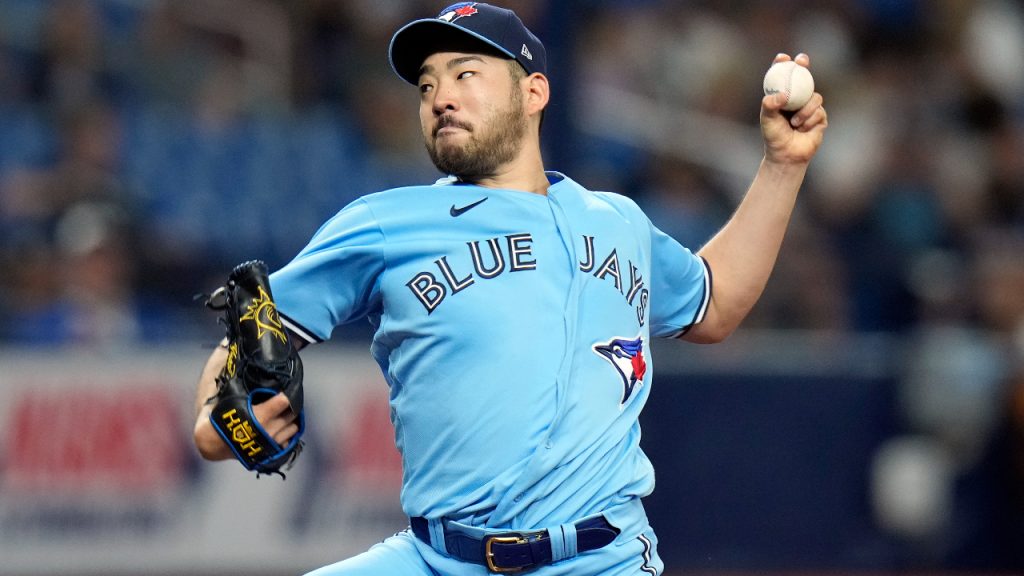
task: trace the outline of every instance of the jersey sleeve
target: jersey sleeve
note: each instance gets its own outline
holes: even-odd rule
[[[651,224],[651,238],[650,329],[652,336],[667,337],[678,337],[703,320],[711,297],[711,271],[706,261]]]
[[[356,320],[374,312],[379,305],[378,279],[384,268],[383,247],[383,235],[376,219],[364,200],[360,199],[347,206],[323,225],[293,260],[270,276],[271,287],[282,320],[291,331],[311,343],[329,339],[335,327]]]

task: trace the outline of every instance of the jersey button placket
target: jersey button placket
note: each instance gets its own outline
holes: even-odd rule
[[[553,437],[562,418],[568,386],[570,381],[574,354],[575,350],[573,344],[575,340],[578,311],[577,305],[581,282],[577,262],[573,231],[560,194],[550,189],[548,196],[549,204],[556,228],[567,254],[571,280],[568,289],[565,310],[563,317],[565,338],[564,353],[555,382],[556,390],[556,412],[547,433],[544,443],[545,449],[551,449],[554,444]]]

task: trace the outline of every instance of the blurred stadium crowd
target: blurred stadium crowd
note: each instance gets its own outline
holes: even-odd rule
[[[1013,446],[1017,534],[1024,520],[1024,341],[1024,6],[1012,0],[508,0],[548,45],[554,95],[545,129],[547,164],[590,187],[624,192],[646,207],[658,225],[695,249],[727,218],[760,158],[757,113],[763,73],[777,52],[807,52],[830,115],[830,131],[810,174],[774,278],[746,327],[896,334],[905,342],[908,419],[918,428],[943,438],[969,463],[997,426],[1010,426]],[[329,215],[360,194],[437,178],[419,138],[414,91],[392,75],[386,60],[387,41],[401,23],[438,12],[444,2],[414,0],[0,0],[0,344],[108,347],[210,336],[212,320],[191,298],[219,284],[231,265],[252,257],[282,266]]]
[[[929,322],[958,322],[1009,333],[1019,329],[1024,308],[1024,127],[1024,26],[1018,2],[835,0],[730,2],[649,0],[552,2],[520,0],[510,2],[551,46],[555,98],[546,135],[548,164],[592,186],[627,193],[648,207],[661,226],[695,249],[727,218],[757,160],[756,114],[760,77],[776,51],[806,51],[833,118],[828,143],[812,170],[777,276],[750,326],[906,332]],[[154,0],[4,0],[0,5],[0,200],[3,312],[0,333],[9,341],[51,343],[75,339],[169,337],[193,315],[189,296],[240,258],[260,257],[280,266],[336,209],[365,192],[434,179],[416,128],[414,96],[392,76],[385,57],[388,37],[403,21],[436,11],[436,2],[306,0],[295,2],[224,0],[200,4]],[[700,131],[650,129],[651,124],[670,125],[685,117]],[[145,318],[169,312],[170,324]]]

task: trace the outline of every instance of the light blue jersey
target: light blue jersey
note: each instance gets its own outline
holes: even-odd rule
[[[288,327],[311,343],[328,339],[336,326],[366,317],[377,327],[371,348],[390,388],[391,414],[404,467],[401,503],[409,516],[454,520],[466,525],[500,529],[532,529],[558,525],[632,503],[653,490],[654,473],[640,446],[639,412],[647,400],[654,371],[649,338],[677,336],[702,319],[710,296],[710,273],[704,261],[658,230],[632,201],[618,194],[589,191],[560,174],[550,173],[548,195],[487,188],[444,180],[435,185],[400,188],[366,196],[346,207],[323,226],[295,259],[270,277],[275,298]]]

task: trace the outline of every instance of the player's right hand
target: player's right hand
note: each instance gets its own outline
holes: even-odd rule
[[[291,409],[289,401],[285,394],[282,392],[253,407],[253,412],[261,426],[277,443],[283,446],[299,431],[297,416]]]
[[[253,407],[253,412],[258,422],[277,443],[283,445],[287,444],[298,431],[297,417],[292,411],[287,398],[282,392]],[[207,405],[199,412],[193,432],[193,440],[201,456],[206,460],[215,461],[233,459],[234,455],[224,440],[210,422],[210,416],[211,406]]]

